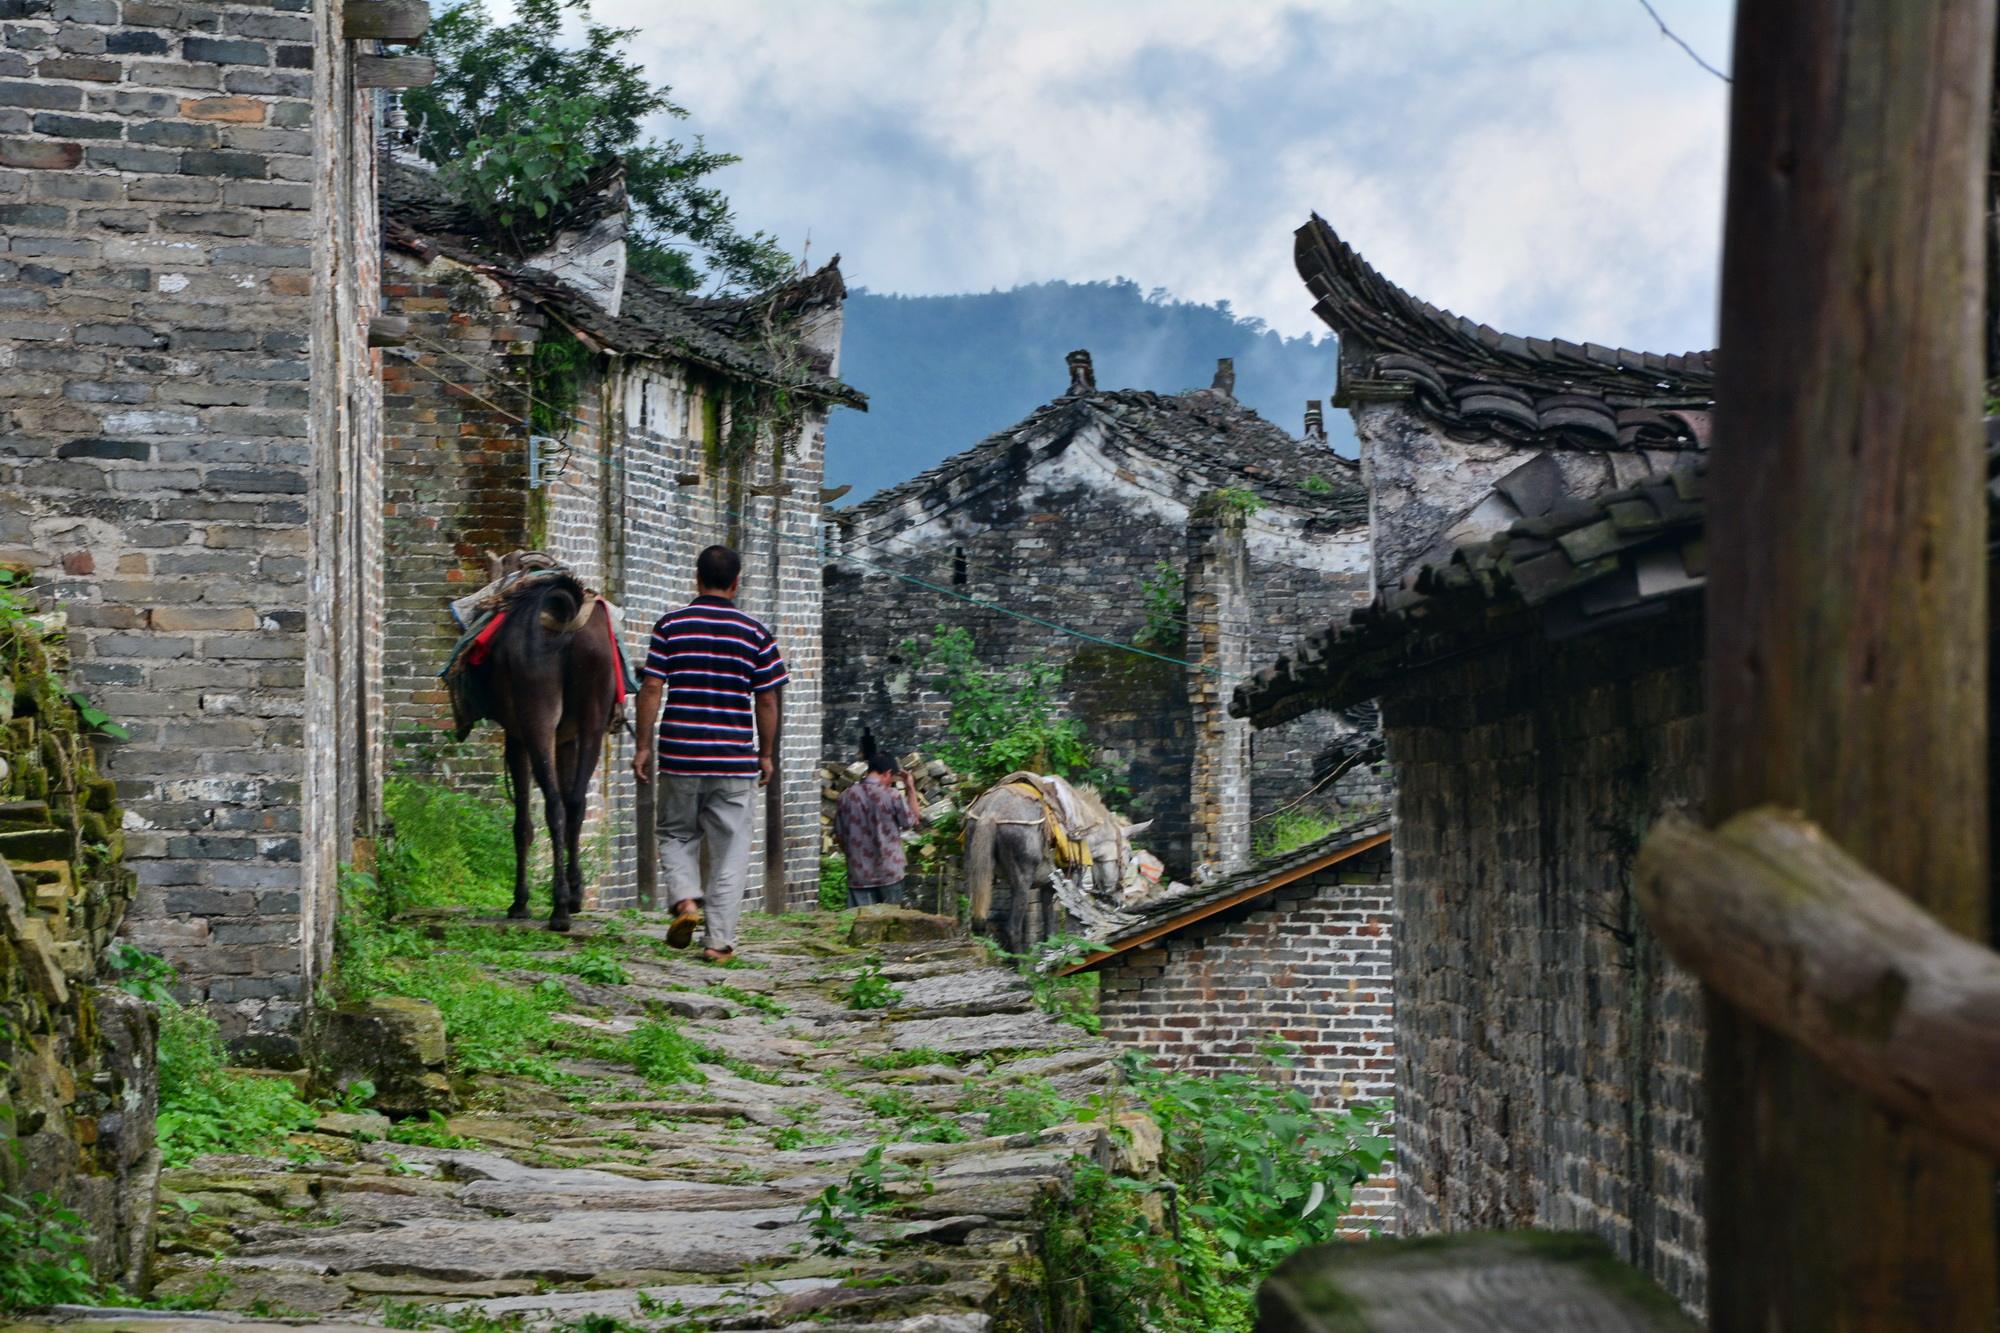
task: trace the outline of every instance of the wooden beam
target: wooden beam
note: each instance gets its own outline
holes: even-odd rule
[[[1795,1042],[1882,1107],[2000,1160],[2000,955],[1943,926],[1795,813],[1765,808],[1739,815],[1712,834],[1684,820],[1667,820],[1653,832],[1639,856],[1635,888],[1641,908],[1673,957],[1740,1011]]]
[[[1710,513],[1707,655],[1710,823],[1770,804],[1796,809],[1948,929],[1984,940],[1987,884],[1985,498],[1978,426],[1986,129],[1994,40],[1993,0],[1740,0],[1737,13]],[[1796,1044],[1711,990],[1707,1006],[1705,1173],[1709,1317],[1716,1330],[1923,1329],[1928,1333],[1991,1333],[1997,1318],[1992,1164],[1922,1124],[1888,1114]]]
[[[429,28],[431,16],[427,0],[346,0],[342,13],[342,35],[347,40],[375,40],[397,43],[414,42],[423,37]]]
[[[1364,852],[1387,843],[1391,837],[1390,831],[1384,831],[1328,853],[1324,856],[1290,868],[1215,901],[1205,903],[1186,913],[1120,941],[1111,947],[1091,954],[1061,969],[1057,975],[1065,976],[1093,969],[1106,960],[1144,945],[1196,922],[1253,899]]]
[[[365,55],[354,58],[354,85],[359,88],[402,88],[427,86],[436,78],[436,62],[429,57],[407,56],[393,57]]]

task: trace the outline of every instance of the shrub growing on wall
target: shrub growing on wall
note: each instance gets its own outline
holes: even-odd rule
[[[938,626],[926,645],[907,640],[902,651],[918,658],[926,685],[949,700],[948,734],[940,755],[952,770],[972,785],[986,786],[1014,771],[1034,771],[1084,781],[1101,780],[1081,723],[1060,713],[1055,691],[1061,672],[1041,661],[1014,671],[988,666],[979,659],[971,632],[963,628]]]

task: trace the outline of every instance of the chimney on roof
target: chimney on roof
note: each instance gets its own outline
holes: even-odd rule
[[[1211,386],[1212,390],[1224,396],[1233,398],[1235,383],[1235,375],[1232,357],[1218,358],[1215,375]]]
[[[1087,349],[1077,349],[1067,354],[1066,361],[1070,376],[1069,394],[1093,391],[1096,387],[1091,355]]]
[[[1304,417],[1304,437],[1307,443],[1325,444],[1327,440],[1322,407],[1322,400],[1307,400]]]

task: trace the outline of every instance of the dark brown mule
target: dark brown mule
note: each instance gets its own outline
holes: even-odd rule
[[[582,585],[566,574],[542,579],[507,604],[507,615],[484,667],[491,701],[489,714],[505,731],[505,755],[515,800],[516,884],[510,918],[529,916],[529,858],[533,837],[530,782],[541,791],[552,848],[553,872],[550,931],[568,931],[572,914],[583,907],[583,888],[578,846],[588,794],[617,705],[618,664],[609,630],[609,610],[601,600],[587,598]]]

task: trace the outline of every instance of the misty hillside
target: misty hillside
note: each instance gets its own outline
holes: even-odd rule
[[[1123,279],[1085,284],[1054,282],[983,294],[907,297],[853,291],[847,303],[840,375],[872,400],[869,413],[836,410],[827,429],[826,484],[855,486],[845,504],[909,477],[1019,420],[1067,388],[1066,353],[1080,347],[1091,350],[1099,386],[1177,392],[1210,384],[1218,356],[1235,357],[1238,398],[1295,435],[1300,432],[1305,400],[1332,396],[1336,347],[1331,337],[1286,339],[1227,307],[1174,302]],[[1327,429],[1341,452],[1353,453],[1351,426],[1345,412],[1328,410]]]

